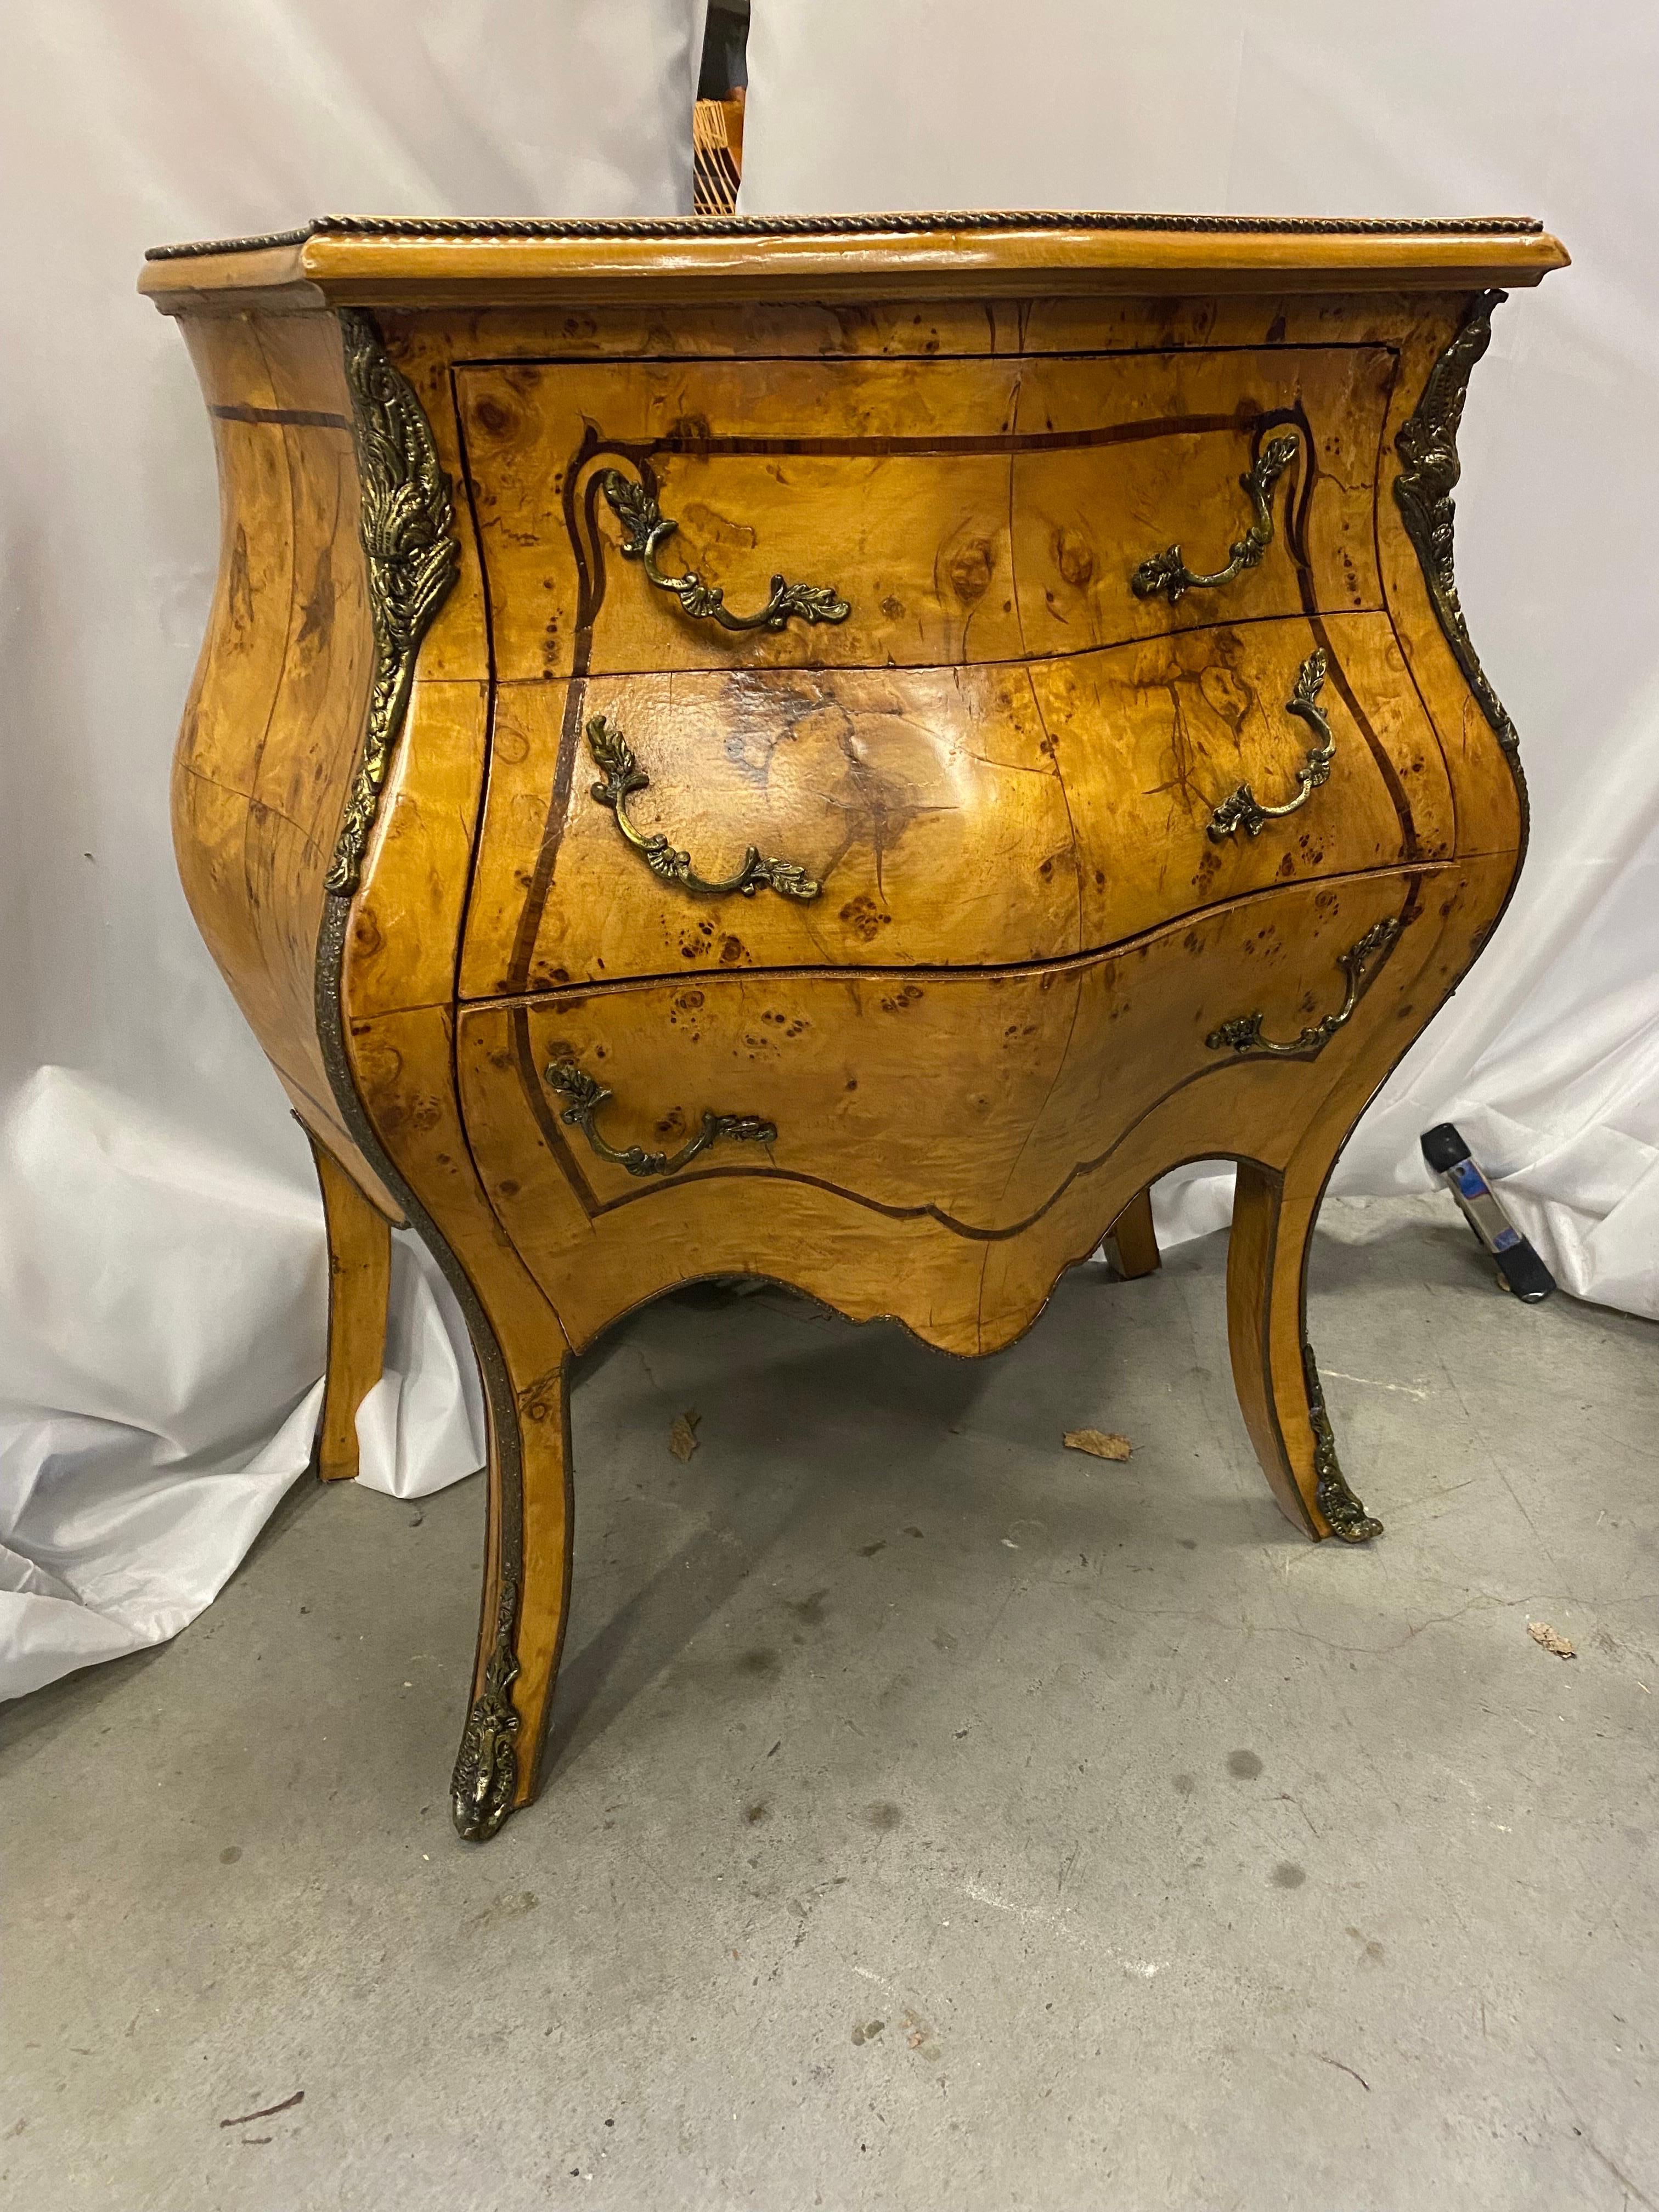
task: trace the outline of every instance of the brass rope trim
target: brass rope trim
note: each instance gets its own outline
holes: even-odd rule
[[[622,219],[435,218],[323,216],[300,228],[222,240],[166,244],[149,249],[145,258],[156,261],[304,244],[314,237],[555,240],[823,237],[1025,230],[1330,237],[1538,236],[1543,232],[1541,221],[1528,217],[1413,218],[1258,217],[1097,211],[971,210],[764,217],[706,216]]]

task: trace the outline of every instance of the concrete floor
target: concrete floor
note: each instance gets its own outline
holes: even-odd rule
[[[1311,1323],[1350,1478],[1389,1530],[1369,1552],[1305,1545],[1281,1520],[1247,1450],[1224,1350],[1222,1239],[1190,1245],[1139,1284],[1074,1273],[1032,1336],[991,1363],[957,1364],[883,1326],[860,1332],[784,1295],[663,1302],[617,1330],[585,1364],[574,1407],[579,1505],[574,1606],[547,1794],[483,1849],[457,1843],[444,1804],[474,1634],[483,1498],[477,1480],[416,1506],[302,1484],[218,1604],[171,1647],[76,1676],[0,1716],[0,1850],[7,1920],[0,2202],[55,2212],[543,2212],[543,2208],[1269,2208],[1274,2212],[1659,2206],[1659,1888],[1653,1851],[1659,1754],[1659,1382],[1652,1326],[1559,1299],[1530,1310],[1502,1296],[1457,1218],[1425,1200],[1328,1208]],[[1061,1431],[1086,1425],[1133,1438],[1125,1466],[1061,1450]],[[702,1447],[684,1468],[665,1449],[671,1420],[699,1407]],[[1545,1620],[1577,1645],[1568,1662],[1528,1638]]]

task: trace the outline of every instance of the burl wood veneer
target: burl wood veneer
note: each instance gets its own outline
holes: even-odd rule
[[[1305,1258],[1322,1189],[1365,1102],[1466,973],[1510,896],[1527,827],[1513,730],[1471,649],[1451,571],[1455,431],[1501,286],[1532,285],[1566,257],[1536,226],[983,216],[636,223],[324,222],[297,235],[160,252],[143,288],[183,325],[214,422],[224,505],[219,592],[178,751],[173,805],[179,866],[199,925],[319,1151],[333,1291],[322,1471],[353,1471],[356,1411],[381,1357],[388,1221],[410,1220],[449,1272],[472,1329],[490,1414],[489,1540],[479,1654],[453,1792],[460,1832],[481,1838],[532,1796],[566,1614],[572,1514],[566,1386],[571,1353],[639,1302],[700,1275],[749,1271],[795,1285],[856,1319],[889,1314],[951,1352],[994,1352],[1033,1322],[1060,1273],[1113,1231],[1127,1274],[1157,1266],[1145,1192],[1176,1164],[1219,1156],[1240,1167],[1228,1273],[1231,1357],[1243,1413],[1274,1496],[1306,1534],[1361,1542],[1377,1531],[1342,1475],[1304,1324]]]

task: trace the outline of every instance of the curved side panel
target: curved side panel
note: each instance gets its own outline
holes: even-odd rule
[[[398,1209],[352,1142],[332,1097],[316,1028],[313,982],[329,867],[368,702],[375,656],[358,526],[358,483],[337,325],[333,316],[187,318],[182,325],[213,422],[221,489],[222,557],[210,624],[175,751],[172,793],[175,851],[186,896],[202,935],[301,1118],[388,1214]]]

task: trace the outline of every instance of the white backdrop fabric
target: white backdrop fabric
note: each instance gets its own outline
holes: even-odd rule
[[[1437,1121],[1455,1120],[1562,1284],[1580,1297],[1659,1316],[1659,638],[1653,615],[1659,503],[1659,12],[1646,0],[1190,0],[1158,12],[1132,0],[756,0],[742,204],[750,213],[921,208],[1091,207],[1312,215],[1537,214],[1565,240],[1576,265],[1500,310],[1464,416],[1456,564],[1464,607],[1485,665],[1519,727],[1534,809],[1532,852],[1510,915],[1460,994],[1398,1070],[1344,1154],[1332,1189],[1369,1195],[1428,1187],[1417,1139]],[[1231,1173],[1171,1177],[1154,1202],[1165,1237],[1218,1227],[1231,1209]]]
[[[283,227],[322,210],[465,214],[656,214],[688,206],[696,0],[22,0],[0,32],[0,179],[14,266],[3,303],[0,544],[0,1696],[177,1632],[220,1589],[311,1453],[326,1305],[320,1209],[303,1139],[198,939],[176,885],[167,823],[169,752],[204,623],[218,538],[210,442],[182,343],[131,287],[147,243]],[[1654,871],[1659,850],[1659,659],[1648,601],[1659,562],[1659,209],[1652,171],[1659,23],[1645,4],[1548,7],[1540,0],[1190,1],[1158,20],[1130,0],[756,0],[744,193],[754,212],[1008,204],[1356,213],[1539,212],[1568,240],[1577,266],[1502,313],[1466,419],[1458,570],[1475,638],[1522,732],[1534,805],[1534,851],[1511,915],[1462,993],[1396,1076],[1350,1149],[1338,1188],[1367,1193],[1421,1186],[1417,1133],[1455,1117],[1565,1284],[1580,1295],[1659,1314],[1659,1022]],[[412,1239],[398,1238],[387,1375],[359,1417],[365,1482],[410,1497],[470,1473],[483,1452],[476,1379],[453,1303]],[[1166,1236],[1224,1219],[1225,1184],[1210,1176],[1159,1202]]]
[[[197,935],[175,879],[167,818],[170,752],[205,623],[217,553],[217,497],[206,416],[179,331],[133,290],[147,245],[291,226],[317,212],[665,214],[690,207],[690,126],[704,0],[32,0],[15,1],[0,22],[0,188],[10,262],[0,327],[0,1696],[175,1633],[213,1598],[311,1455],[327,1305],[321,1211],[307,1146]],[[387,1373],[359,1415],[364,1482],[406,1498],[463,1477],[482,1462],[483,1423],[474,1368],[453,1300],[413,1238],[397,1238]]]

